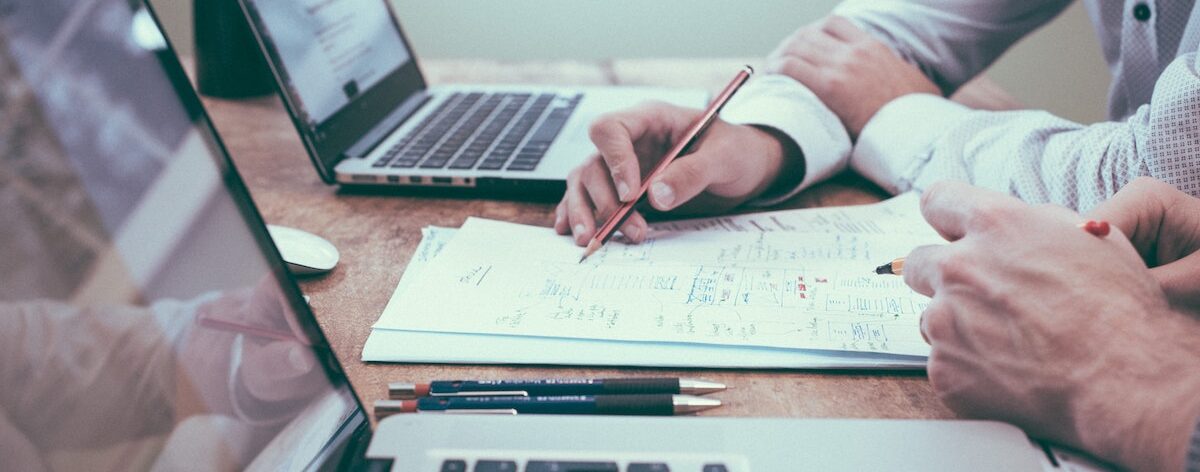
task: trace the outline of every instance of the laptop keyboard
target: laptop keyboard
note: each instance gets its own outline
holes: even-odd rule
[[[450,459],[443,462],[440,468],[440,472],[669,472],[673,470],[666,462],[629,462],[623,470],[616,461],[564,461],[530,460],[526,462],[523,469],[519,466],[518,461],[508,460],[476,460],[473,468],[469,468],[466,460],[456,459]],[[685,470],[676,468],[675,472],[727,472],[731,470],[722,463],[708,463],[703,465],[698,469],[689,468]]]
[[[373,164],[375,168],[467,169],[525,171],[534,170],[581,100],[581,95],[566,97],[553,94],[506,93],[455,93],[442,102],[439,106]]]

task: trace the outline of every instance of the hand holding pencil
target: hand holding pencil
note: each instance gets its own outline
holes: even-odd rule
[[[669,188],[656,181],[676,159],[691,152],[728,102],[753,74],[753,69],[746,65],[711,103],[701,116],[690,126],[668,152],[652,170],[647,180],[631,195],[627,189],[618,184],[624,194],[623,203],[596,232],[587,246],[579,262],[583,262],[587,257],[595,252],[613,236],[617,230],[631,214],[634,207],[650,189],[652,185],[656,186],[656,200],[667,200],[672,204],[675,197]]]
[[[649,176],[649,170],[657,165],[703,115],[704,111],[660,103],[650,103],[628,110],[603,116],[592,125],[590,134],[598,152],[570,174],[563,199],[557,207],[555,229],[560,234],[573,234],[576,244],[583,246],[592,240],[599,224],[607,220],[624,203],[637,200],[640,188],[649,183],[643,202],[652,210],[690,214],[723,212],[761,194],[774,184],[784,187],[800,181],[802,163],[795,145],[774,132],[752,126],[734,125],[719,119],[714,120],[699,142],[685,158],[675,160],[656,176]],[[638,243],[645,239],[649,226],[636,208],[618,228],[627,242]]]

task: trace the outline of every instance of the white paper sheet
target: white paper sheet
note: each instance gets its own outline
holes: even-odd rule
[[[540,364],[657,367],[847,369],[919,369],[924,367],[926,358],[863,353],[690,344],[630,342],[597,340],[423,332],[375,328],[372,332],[362,352],[362,360],[368,362],[472,364]],[[408,266],[389,304],[405,302],[405,281],[417,278],[427,262],[437,256],[457,230],[448,228],[428,227],[423,230],[423,239]]]
[[[413,265],[375,328],[383,329],[554,338],[575,338],[679,344],[725,344],[774,348],[845,350],[921,356],[929,352],[916,329],[917,317],[927,301],[904,286],[900,278],[870,275],[875,264],[907,252],[917,245],[941,241],[916,215],[916,197],[909,196],[872,206],[779,212],[724,218],[720,225],[674,222],[676,231],[655,230],[653,241],[635,247],[612,243],[582,265],[574,263],[580,251],[567,239],[540,228],[483,220],[469,220],[430,267],[419,267],[421,277],[412,279]],[[428,263],[419,253],[414,262]]]

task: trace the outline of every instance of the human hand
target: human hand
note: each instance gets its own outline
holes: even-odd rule
[[[1166,295],[1173,308],[1200,316],[1200,273],[1200,201],[1166,183],[1143,176],[1126,185],[1112,198],[1089,212],[1089,218],[1108,221],[1126,233]]]
[[[573,234],[576,244],[586,245],[593,236],[599,222],[603,222],[625,202],[635,197],[642,184],[643,174],[653,168],[703,112],[661,103],[652,103],[600,117],[591,127],[590,136],[599,151],[569,174],[566,193],[556,209],[555,229],[560,234]],[[801,172],[788,166],[800,165],[799,151],[791,141],[755,127],[735,125],[716,119],[691,153],[674,161],[649,185],[649,203],[656,210],[689,213],[711,213],[731,208],[766,191],[781,175],[794,175]],[[623,224],[621,231],[630,242],[641,242],[648,233],[648,226],[643,216],[635,212]]]
[[[255,325],[293,336],[294,340],[272,340],[248,336],[243,349],[242,363],[239,367],[238,376],[245,391],[256,402],[277,403],[309,399],[328,385],[324,381],[324,373],[310,346],[311,342],[301,327],[287,300],[280,291],[279,285],[273,277],[266,277],[254,289],[241,314],[242,318]]]
[[[896,55],[892,50],[846,19],[838,16],[829,16],[817,22],[801,28],[783,41],[768,57],[767,72],[790,76],[808,87],[840,118],[852,139],[856,139],[869,120],[885,105],[895,99],[908,94],[923,93],[941,95],[941,91],[919,70]]]
[[[1161,289],[1119,227],[1103,239],[1075,227],[1083,218],[1065,209],[1051,206],[1030,207],[1009,196],[946,181],[930,187],[922,198],[922,215],[952,244],[917,248],[906,259],[904,279],[914,290],[933,298],[922,317],[921,330],[932,346],[927,368],[931,385],[947,406],[965,416],[1001,420],[1018,425],[1031,434],[1088,451],[1103,459],[1133,470],[1181,470],[1186,446],[1200,410],[1200,322],[1171,310]]]
[[[228,402],[232,410],[255,415],[255,420],[270,420],[289,416],[326,386],[321,366],[310,348],[310,343],[273,277],[266,276],[255,287],[229,292],[199,307],[197,326],[186,349],[195,359],[188,361],[189,366],[209,366],[193,373],[193,383],[202,376],[215,385],[204,388],[205,403],[210,407]],[[242,342],[234,344],[236,333],[242,333]],[[232,378],[227,372],[234,370]]]

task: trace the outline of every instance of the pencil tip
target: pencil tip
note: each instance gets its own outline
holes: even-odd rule
[[[874,272],[879,275],[893,274],[892,266],[891,262],[877,267]]]
[[[587,258],[598,250],[601,245],[599,241],[593,239],[587,246],[582,256],[579,261],[579,263],[583,263]]]

